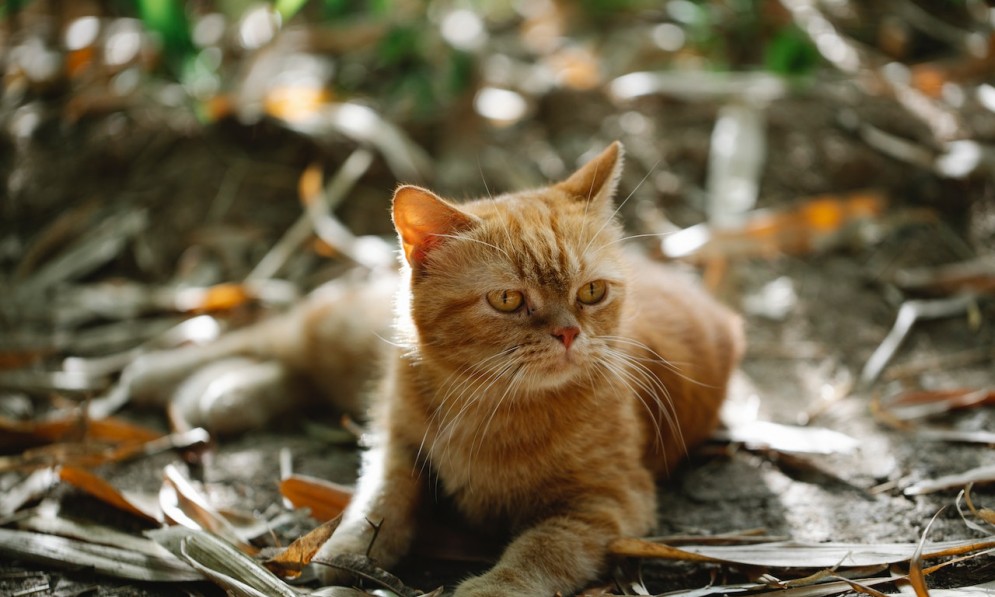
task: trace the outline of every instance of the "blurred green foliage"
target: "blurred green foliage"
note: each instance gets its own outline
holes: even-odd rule
[[[162,41],[164,53],[168,63],[175,73],[182,73],[193,56],[195,51],[192,41],[190,25],[183,2],[176,0],[136,0],[138,13],[147,29],[156,33]]]
[[[353,29],[374,28],[378,33],[369,40],[329,57],[335,64],[330,84],[335,97],[361,96],[377,103],[384,113],[404,119],[419,119],[447,113],[445,108],[474,89],[485,57],[494,52],[508,54],[526,62],[540,63],[543,56],[531,56],[519,36],[523,33],[518,24],[534,17],[535,6],[528,12],[513,0],[232,0],[105,0],[105,4],[115,15],[138,17],[161,43],[165,75],[182,82],[191,94],[203,100],[202,89],[220,91],[239,69],[235,62],[257,50],[248,48],[212,53],[206,61],[204,49],[195,46],[193,33],[200,19],[211,13],[222,13],[228,26],[234,29],[249,12],[267,4],[282,26],[306,22],[333,37]],[[806,75],[822,62],[809,38],[789,22],[777,21],[768,0],[565,0],[542,9],[554,12],[566,7],[567,38],[608,49],[615,42],[652,44],[644,29],[630,28],[671,22],[683,31],[683,47],[668,59],[679,60],[682,55],[695,57],[698,65],[716,70],[765,69],[784,75]],[[440,28],[443,17],[456,8],[476,11],[490,37],[479,52],[458,48],[446,41]],[[0,10],[9,15],[30,4],[32,0],[6,0]],[[672,64],[658,59],[645,65],[629,65],[633,68],[670,68]]]
[[[778,30],[766,47],[764,59],[764,64],[767,69],[773,72],[784,75],[804,75],[815,69],[822,61],[821,56],[806,34],[794,26],[788,26]]]

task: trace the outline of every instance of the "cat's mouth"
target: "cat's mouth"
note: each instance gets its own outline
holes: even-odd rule
[[[528,364],[534,373],[532,377],[536,380],[536,384],[545,388],[560,386],[574,379],[580,372],[582,368],[582,358],[574,349],[564,350],[560,348],[559,350],[553,349],[546,352]]]

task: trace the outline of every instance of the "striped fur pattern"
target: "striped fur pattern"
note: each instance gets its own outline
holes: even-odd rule
[[[577,590],[608,570],[607,547],[615,537],[648,534],[657,518],[654,481],[673,469],[690,448],[712,432],[730,375],[740,358],[742,343],[740,319],[674,271],[625,251],[613,199],[622,161],[622,145],[615,143],[565,181],[545,188],[456,204],[422,188],[403,186],[395,193],[393,215],[405,255],[403,288],[398,301],[398,340],[374,404],[372,444],[365,455],[356,495],[321,555],[368,552],[388,567],[406,553],[416,532],[416,513],[432,496],[445,494],[469,524],[507,530],[511,540],[494,568],[457,586],[456,596],[550,595]],[[340,573],[330,568],[322,570],[326,582],[341,581]],[[382,523],[375,542],[370,522]]]

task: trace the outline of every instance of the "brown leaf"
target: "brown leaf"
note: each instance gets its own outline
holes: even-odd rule
[[[316,162],[308,166],[302,174],[298,183],[298,194],[301,201],[306,207],[318,199],[323,190],[323,172],[320,164]]]
[[[141,443],[160,438],[162,434],[147,428],[112,417],[101,419],[87,419],[78,412],[55,419],[39,421],[19,421],[0,416],[0,435],[4,438],[0,442],[0,446],[6,450],[19,447],[23,448],[62,441],[87,440],[114,443],[130,442]]]
[[[918,545],[901,543],[860,544],[856,543],[807,543],[795,541],[788,541],[742,546],[721,546],[687,545],[680,549],[640,539],[622,538],[612,542],[609,547],[611,553],[622,556],[710,562],[721,562],[761,567],[806,568],[858,567],[897,563],[908,561],[915,555]],[[995,547],[995,535],[977,540],[947,541],[929,544],[925,553],[920,556],[924,559],[932,559],[977,552]]]
[[[244,304],[253,298],[252,293],[244,285],[238,284],[225,283],[212,286],[199,291],[194,302],[179,305],[182,310],[197,313],[204,313],[229,310]]]
[[[946,413],[954,410],[972,408],[986,405],[995,404],[995,388],[956,388],[958,389],[910,391],[900,394],[894,398],[880,405],[884,412],[895,419],[902,421],[908,421]]]
[[[995,526],[995,511],[985,508],[976,508],[971,497],[971,491],[973,487],[973,483],[969,483],[964,491],[965,500],[971,512],[976,516],[993,526]]]
[[[62,481],[77,488],[98,499],[118,509],[153,523],[160,524],[163,518],[161,512],[149,512],[134,503],[109,483],[103,479],[85,470],[70,466],[63,466],[59,471],[59,476]]]
[[[635,538],[620,538],[611,542],[609,546],[610,553],[617,556],[628,557],[672,559],[687,561],[710,562],[721,562],[721,560],[686,551],[663,544]]]
[[[353,490],[346,486],[313,477],[302,475],[293,475],[281,481],[280,486],[280,492],[286,498],[297,508],[309,508],[313,517],[321,521],[329,521],[340,515],[352,498]]]
[[[160,493],[160,504],[166,517],[181,525],[194,528],[201,528],[214,533],[243,552],[250,555],[256,554],[259,550],[242,539],[229,522],[211,505],[206,497],[189,482],[175,466],[169,465],[164,468],[165,481]]]
[[[15,470],[32,470],[40,468],[65,465],[87,468],[98,466],[105,463],[121,460],[141,450],[142,444],[129,444],[119,447],[104,443],[88,442],[64,442],[46,445],[27,450],[16,456],[0,457],[0,471]]]
[[[341,520],[339,516],[323,523],[305,535],[297,539],[279,554],[264,562],[263,565],[275,574],[283,578],[295,578],[299,576],[304,566],[308,564],[320,548],[329,539]]]
[[[743,225],[735,229],[713,230],[704,225],[692,227],[666,236],[661,247],[667,257],[689,259],[699,262],[722,258],[774,257],[785,254],[801,255],[824,249],[836,243],[847,228],[859,222],[877,219],[884,213],[888,199],[881,193],[874,190],[839,196],[831,195],[811,197],[790,208],[776,211],[758,210],[749,215]]]
[[[931,520],[924,530],[915,551],[910,559],[910,563],[908,579],[915,592],[918,597],[929,597],[929,591],[925,581],[925,576],[922,565],[923,559],[923,552],[927,536],[930,528],[942,510],[942,508]]]

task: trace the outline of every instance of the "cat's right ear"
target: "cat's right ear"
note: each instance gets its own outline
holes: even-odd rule
[[[472,216],[463,212],[428,190],[416,186],[406,185],[398,188],[394,194],[392,211],[394,225],[399,235],[406,259],[411,266],[416,269],[421,266],[429,252],[445,238],[474,226],[477,220]]]

